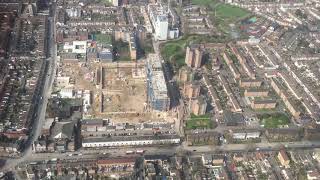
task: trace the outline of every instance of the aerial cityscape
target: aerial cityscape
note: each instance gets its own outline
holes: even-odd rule
[[[77,180],[98,179],[149,180],[320,180],[320,0],[0,0],[0,179],[11,180]]]

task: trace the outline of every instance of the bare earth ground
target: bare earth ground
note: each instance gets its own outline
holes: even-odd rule
[[[113,68],[115,67],[103,67],[104,74],[102,79],[103,83],[103,87],[95,84],[96,79],[96,70],[102,66],[98,63],[92,63],[86,66],[79,66],[78,64],[70,65],[62,65],[62,76],[69,76],[76,81],[73,87],[74,90],[90,90],[92,97],[92,108],[88,111],[92,118],[111,118],[113,122],[129,122],[134,123],[152,121],[167,121],[171,122],[174,120],[168,116],[167,113],[153,112],[146,109],[147,96],[146,79],[143,67],[138,69],[127,67]],[[103,108],[101,113],[101,107]]]

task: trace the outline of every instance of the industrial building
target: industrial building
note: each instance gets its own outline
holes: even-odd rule
[[[147,61],[147,90],[148,102],[152,109],[160,111],[166,111],[169,109],[170,105],[170,100],[168,94],[167,86],[166,83],[162,69],[161,61],[158,55],[154,54],[149,54]]]

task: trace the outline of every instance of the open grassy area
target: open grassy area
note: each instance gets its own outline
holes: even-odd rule
[[[237,23],[241,20],[250,15],[250,14],[251,13],[244,9],[234,6],[227,4],[222,3],[217,0],[192,0],[193,4],[205,7],[207,7],[210,15],[210,18],[214,24],[218,27],[218,29],[226,34],[229,34],[231,29],[229,24],[235,24],[237,27]]]
[[[218,3],[218,1],[216,0],[192,0],[192,4],[203,6],[209,6],[213,7],[214,5]]]
[[[287,125],[290,123],[290,120],[288,116],[282,113],[275,113],[269,114],[271,113],[267,113],[263,114],[257,115],[260,120],[261,124],[264,125],[265,128],[276,128],[280,126]]]
[[[191,119],[210,119],[210,118],[209,114],[206,114],[197,116],[193,114],[191,114]]]
[[[98,42],[102,44],[108,45],[112,44],[112,36],[108,34],[95,34],[94,37],[94,39]]]
[[[226,4],[218,4],[216,8],[216,13],[217,17],[222,18],[226,18],[234,20],[240,19],[245,17],[250,13],[243,9],[241,9],[241,8]]]
[[[208,114],[197,116],[193,114],[191,114],[191,116],[189,120],[187,120],[186,127],[188,130],[193,129],[212,129],[213,127],[213,123],[210,118],[210,116]]]
[[[230,24],[234,24],[236,26],[233,28],[237,29],[238,27],[238,22],[243,19],[249,16],[250,14],[249,12],[244,9],[230,5],[226,4],[218,4],[211,12],[211,18],[215,24],[218,28],[220,30],[225,33],[230,33],[231,29],[231,28]]]
[[[129,48],[129,44],[127,42],[119,41],[115,41],[113,44],[113,49],[116,55],[115,59],[119,61],[130,61],[131,59],[130,60]]]
[[[161,50],[161,54],[164,59],[165,60],[170,62],[176,70],[177,70],[184,65],[185,65],[185,56],[186,46],[190,44],[193,44],[210,42],[214,43],[215,42],[224,42],[226,37],[224,36],[210,36],[210,37],[202,35],[186,35],[182,37],[182,38],[164,43],[160,48]]]
[[[107,6],[112,6],[112,3],[108,0],[96,0],[97,3],[102,3],[106,5]]]

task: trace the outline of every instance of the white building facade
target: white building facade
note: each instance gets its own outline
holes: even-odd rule
[[[180,143],[180,137],[178,136],[169,136],[166,138],[158,138],[154,136],[153,137],[139,138],[128,138],[124,137],[120,138],[117,138],[117,140],[113,140],[106,138],[92,138],[84,139],[82,142],[82,147],[89,148],[106,147],[110,147],[129,146],[135,146],[148,145],[167,144],[176,144]]]
[[[167,40],[168,36],[168,19],[166,15],[159,15],[158,14],[157,19],[155,23],[155,39],[160,41],[164,40]]]
[[[64,51],[68,53],[69,53],[86,54],[87,46],[87,41],[74,41],[70,42],[66,42],[63,47]]]

